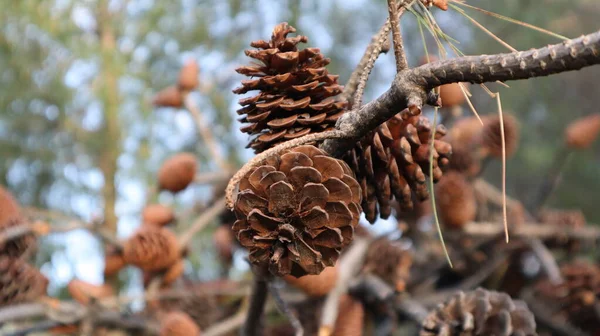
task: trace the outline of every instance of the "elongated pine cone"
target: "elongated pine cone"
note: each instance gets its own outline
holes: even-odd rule
[[[431,134],[432,126],[428,119],[420,115],[420,111],[411,114],[408,109],[393,117],[361,141],[346,155],[345,160],[355,172],[362,189],[362,206],[368,221],[372,223],[379,217],[388,218],[392,211],[394,197],[402,211],[410,211],[413,207],[413,193],[419,201],[426,200],[429,196],[426,182],[429,171]],[[442,168],[448,164],[452,150],[451,145],[441,139],[447,133],[444,125],[437,125],[434,144],[433,176],[436,183],[443,175]]]
[[[326,295],[335,287],[338,277],[338,270],[337,266],[325,268],[319,275],[305,275],[297,278],[291,275],[287,275],[283,278],[286,282],[302,291],[309,296],[316,297],[321,297]]]
[[[179,153],[166,160],[161,167],[158,173],[158,180],[160,189],[169,191],[176,193],[185,189],[193,182],[198,167],[196,159],[194,155],[190,153]]]
[[[146,271],[159,271],[167,269],[180,259],[180,247],[176,236],[169,229],[147,226],[141,228],[131,237],[124,243],[123,254],[125,262],[129,264],[134,265]]]
[[[590,147],[598,137],[600,133],[600,114],[594,114],[579,119],[569,124],[565,131],[565,142],[569,147],[577,149],[586,149]]]
[[[238,219],[234,224],[233,229],[240,243],[249,250],[251,262],[279,276],[291,274],[297,277],[307,274],[319,274],[325,267],[334,265],[342,248],[350,244],[361,213],[360,202],[361,198],[360,187],[346,163],[330,157],[324,152],[313,146],[307,145],[294,148],[281,155],[274,155],[248,173],[239,184],[239,192],[234,207]]]
[[[364,264],[363,272],[375,274],[393,288],[400,292],[404,291],[410,276],[410,269],[412,265],[412,257],[411,253],[397,242],[392,241],[385,237],[381,237],[372,242],[367,252]]]
[[[144,225],[155,225],[160,227],[165,226],[175,221],[175,214],[172,208],[159,204],[150,204],[145,207],[142,212],[142,221]]]
[[[481,135],[481,146],[492,156],[498,158],[502,158],[502,148],[501,125],[499,116],[496,115],[483,117],[484,126]],[[512,156],[516,151],[518,146],[520,134],[519,133],[519,125],[516,119],[512,114],[504,113],[503,116],[503,122],[505,141],[506,157]]]
[[[573,263],[561,266],[561,273],[565,282],[558,284],[553,284],[549,280],[545,279],[536,284],[535,289],[535,293],[538,298],[550,308],[555,310],[558,315],[556,317],[569,322],[580,329],[595,335],[600,331],[600,316],[598,315],[597,308],[600,303],[600,268],[596,265],[581,261],[577,261]]]
[[[81,280],[75,279],[72,279],[67,286],[68,291],[72,298],[78,302],[85,305],[89,304],[93,300],[97,300],[103,298],[109,297],[114,295],[114,291],[112,287],[106,284],[98,285],[91,284]]]
[[[536,336],[536,325],[533,314],[529,310],[523,301],[513,301],[507,294],[485,290],[480,288],[474,291],[466,293],[460,292],[444,303],[440,305],[428,315],[422,324],[421,336],[525,336]]]
[[[459,229],[475,219],[477,211],[477,203],[474,190],[472,186],[462,174],[454,171],[451,171],[446,173],[436,187],[436,199],[437,207],[441,220],[445,226],[450,228]]]
[[[186,313],[180,312],[172,312],[167,314],[161,322],[160,336],[200,336],[200,328],[196,324]]]
[[[246,55],[260,62],[235,69],[239,73],[254,78],[242,81],[242,86],[232,91],[237,94],[243,94],[255,90],[260,91],[256,96],[241,99],[239,103],[244,106],[236,112],[243,117],[239,121],[248,124],[240,129],[253,136],[248,146],[257,152],[261,152],[279,143],[311,133],[321,132],[334,127],[337,120],[344,112],[346,102],[336,100],[335,96],[343,90],[338,83],[338,75],[330,75],[325,67],[331,61],[321,54],[319,48],[308,48],[298,51],[297,44],[308,41],[308,37],[300,35],[292,37],[287,36],[297,30],[286,23],[280,23],[274,29],[270,41],[258,40],[250,44],[255,50],[246,50]]]
[[[0,233],[11,228],[23,225],[26,225],[21,214],[20,206],[10,193],[0,186]],[[19,257],[23,255],[28,249],[36,245],[36,239],[34,234],[30,233],[4,242],[0,242],[0,256]]]
[[[31,266],[21,259],[8,257],[4,256],[0,256],[0,307],[18,303],[29,302],[41,297],[46,294],[48,283],[48,279],[37,269]]]

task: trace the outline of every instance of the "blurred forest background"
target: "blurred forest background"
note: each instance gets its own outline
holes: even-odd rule
[[[237,130],[237,98],[230,92],[242,78],[233,68],[246,63],[243,52],[250,41],[268,37],[274,24],[285,20],[309,37],[309,46],[320,48],[331,60],[330,73],[339,74],[344,84],[370,40],[387,16],[385,1],[362,0],[212,1],[190,0],[167,1],[147,0],[21,0],[0,2],[0,184],[8,187],[24,206],[50,210],[86,221],[104,217],[107,229],[126,238],[140,223],[140,212],[149,199],[160,163],[174,153],[184,151],[197,153],[202,171],[218,170],[201,138],[197,137],[194,122],[186,111],[153,108],[151,99],[156,92],[176,82],[180,67],[191,58],[200,64],[201,90],[192,96],[217,137],[219,148],[236,167],[253,155],[244,146],[247,137]],[[564,126],[573,119],[596,112],[600,103],[597,85],[600,67],[594,67],[553,77],[510,83],[511,89],[490,85],[502,92],[504,110],[515,114],[521,124],[522,136],[517,154],[508,161],[508,194],[525,201],[533,197],[561,145]],[[51,280],[50,293],[59,294],[73,276],[94,283],[102,282],[102,246],[88,232],[79,231],[44,238],[36,263]],[[475,5],[545,28],[570,38],[599,29],[600,4],[597,0],[539,1],[478,1]],[[548,203],[557,208],[581,208],[590,223],[600,223],[600,210],[593,196],[600,188],[600,142],[593,150],[573,154],[564,171],[562,183]],[[443,30],[460,42],[459,47],[466,54],[498,53],[507,50],[455,11],[433,11]],[[559,42],[555,38],[472,11],[467,12],[518,50]],[[219,277],[219,264],[212,256],[211,233],[209,229],[194,239],[185,273],[191,279],[209,280]],[[395,73],[393,54],[388,52],[376,66],[367,88],[366,99],[374,98],[389,86]],[[210,187],[197,186],[175,196],[167,193],[158,194],[156,200],[182,210],[209,201]],[[401,21],[410,64],[417,65],[424,52],[415,17],[408,15]],[[474,103],[480,114],[495,113],[497,103],[478,87],[473,87]],[[134,270],[119,275],[129,291],[141,291],[141,275]],[[495,162],[485,171],[489,182],[500,183],[500,162]],[[182,211],[178,225],[187,226],[195,215]],[[238,257],[238,270],[248,266]],[[374,227],[385,231],[385,223]],[[435,41],[427,40],[432,50]]]

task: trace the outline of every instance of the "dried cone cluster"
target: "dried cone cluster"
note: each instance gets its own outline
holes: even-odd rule
[[[190,153],[179,153],[166,160],[161,167],[158,173],[158,180],[160,189],[169,191],[175,193],[179,192],[187,188],[194,180],[198,167],[196,159],[194,155]]]
[[[325,268],[319,275],[305,275],[298,278],[290,275],[285,275],[284,280],[291,285],[299,289],[310,297],[321,297],[326,295],[335,287],[338,277],[338,270],[337,266]]]
[[[196,324],[186,313],[180,312],[172,312],[167,314],[164,318],[161,323],[160,336],[196,336],[200,335],[200,329]]]
[[[402,211],[410,211],[413,207],[413,194],[419,202],[425,200],[429,197],[426,181],[429,173],[432,126],[428,119],[420,115],[420,110],[412,113],[407,109],[380,126],[372,135],[366,137],[351,150],[345,159],[355,172],[362,189],[362,206],[368,221],[372,223],[379,217],[388,218],[392,212],[393,198],[397,201]],[[435,183],[443,176],[442,168],[448,164],[452,149],[448,143],[440,139],[447,133],[443,125],[437,125],[435,132],[433,163],[433,175]]]
[[[172,208],[159,204],[150,204],[145,207],[142,212],[142,220],[145,225],[155,225],[161,227],[168,225],[175,221],[175,214]]]
[[[297,46],[301,42],[306,43],[309,39],[302,35],[287,37],[296,30],[286,23],[281,23],[274,28],[270,41],[261,40],[252,42],[251,46],[258,49],[246,50],[246,55],[259,62],[235,69],[239,73],[253,78],[242,82],[242,86],[232,91],[237,94],[242,94],[256,90],[261,91],[256,95],[241,99],[239,103],[244,106],[236,112],[243,116],[240,121],[248,124],[240,129],[253,136],[248,146],[260,153],[278,143],[312,133],[320,132],[332,128],[343,113],[346,103],[336,100],[335,96],[341,92],[342,88],[337,82],[338,76],[329,74],[325,67],[331,61],[321,54],[318,48],[308,48],[299,50]]]
[[[475,219],[477,212],[477,203],[474,190],[472,186],[462,174],[454,171],[450,171],[445,174],[436,187],[436,201],[442,223],[449,228],[458,229]]]
[[[123,256],[126,263],[137,266],[145,271],[162,271],[174,265],[180,259],[180,247],[176,236],[169,230],[165,228],[157,228],[149,226],[144,226],[125,242],[123,250]]]
[[[19,205],[9,192],[0,186],[0,233],[7,229],[25,224],[21,215],[21,211]],[[34,234],[27,234],[20,237],[4,242],[0,242],[0,256],[19,257],[23,255],[27,250],[36,245],[36,239]]]
[[[77,279],[73,279],[75,280],[70,281],[67,287],[69,293],[73,299],[80,303],[85,305],[89,304],[93,300],[97,300],[102,298],[109,297],[114,295],[114,291],[111,286],[106,284],[98,285],[91,284]]]
[[[361,197],[360,188],[350,169],[343,161],[332,158],[314,146],[307,145],[297,147],[282,154],[271,156],[259,166],[252,169],[240,182],[238,195],[234,207],[238,219],[234,224],[233,229],[240,243],[249,250],[251,262],[262,267],[279,276],[290,274],[297,277],[307,274],[318,274],[327,266],[333,266],[338,258],[341,248],[348,245],[353,239],[354,228],[358,223],[361,211],[360,204]]]
[[[443,304],[441,304],[425,318],[422,324],[421,336],[498,336],[502,335],[511,336],[537,336],[535,318],[522,301],[513,301],[507,294],[481,289],[466,293],[460,292]]]
[[[18,303],[29,302],[45,295],[47,290],[48,282],[47,278],[35,268],[29,265],[21,259],[4,256],[0,256],[0,307]]]
[[[556,309],[559,315],[563,320],[567,320],[573,325],[585,331],[596,335],[600,330],[600,317],[596,308],[600,305],[600,267],[586,262],[579,261],[571,264],[567,264],[561,267],[561,273],[565,281],[560,284],[554,284],[545,279],[536,285],[536,294],[550,307]]]
[[[569,124],[565,131],[565,141],[568,146],[575,149],[588,149],[598,137],[600,133],[600,114],[594,114],[589,116],[579,119]]]
[[[410,276],[410,269],[412,265],[412,257],[410,252],[395,242],[383,237],[372,242],[367,252],[364,265],[363,272],[371,273],[379,277],[393,288],[400,292],[404,291]]]

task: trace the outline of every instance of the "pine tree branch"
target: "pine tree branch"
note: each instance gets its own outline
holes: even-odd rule
[[[241,336],[255,336],[261,334],[261,321],[268,294],[268,287],[267,280],[255,274],[254,282],[250,299],[250,304],[247,316],[241,332]]]
[[[600,31],[561,43],[527,51],[492,55],[468,56],[430,63],[398,73],[390,88],[379,97],[357,110],[347,113],[340,118],[336,126],[344,136],[339,139],[327,139],[321,147],[334,156],[342,156],[356,141],[399,112],[408,108],[411,113],[418,113],[424,104],[435,105],[439,103],[438,98],[431,89],[443,84],[462,82],[479,83],[525,79],[576,70],[600,63]]]

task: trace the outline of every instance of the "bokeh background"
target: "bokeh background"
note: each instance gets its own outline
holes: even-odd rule
[[[385,0],[306,0],[268,1],[225,0],[213,1],[187,0],[168,1],[148,0],[21,0],[0,2],[0,184],[7,186],[26,207],[48,210],[85,221],[104,217],[106,228],[126,238],[140,223],[140,213],[156,183],[155,176],[162,161],[176,152],[187,151],[197,154],[202,172],[218,171],[186,111],[152,107],[153,94],[175,82],[180,68],[189,59],[197,60],[201,69],[201,92],[193,96],[218,140],[219,148],[234,165],[240,165],[253,155],[245,148],[246,136],[236,130],[241,126],[236,120],[237,98],[230,92],[242,78],[233,68],[248,61],[242,52],[252,40],[268,38],[275,23],[287,21],[332,59],[330,70],[345,82],[370,40],[387,16]],[[598,112],[600,68],[595,67],[576,72],[508,84],[510,89],[489,85],[502,93],[504,110],[515,114],[520,122],[522,133],[518,153],[508,161],[508,194],[527,203],[535,194],[563,141],[562,134],[567,123],[577,117]],[[102,245],[87,232],[77,231],[44,238],[36,262],[51,280],[51,293],[58,296],[72,277],[98,283],[102,281]],[[596,0],[550,1],[489,1],[472,1],[476,5],[572,38],[599,29],[600,2]],[[581,208],[589,222],[600,223],[600,142],[592,150],[572,154],[563,173],[562,182],[548,202],[553,208]],[[497,53],[507,50],[456,12],[435,10],[436,19],[446,33],[460,42],[459,47],[465,54]],[[559,42],[556,38],[467,9],[468,13],[518,50]],[[186,265],[186,277],[205,281],[219,277],[220,272],[209,230],[197,237]],[[195,217],[188,209],[207,202],[212,194],[209,186],[197,186],[175,196],[164,193],[155,196],[161,203],[174,206],[181,215],[178,226],[186,227]],[[392,52],[380,58],[367,87],[366,101],[387,89],[395,72]],[[401,21],[410,64],[415,66],[425,53],[415,17],[408,13]],[[476,109],[483,114],[496,113],[496,102],[479,87],[472,87]],[[141,291],[141,275],[133,270],[119,274],[125,291]],[[485,170],[488,180],[499,186],[501,165],[495,161]],[[374,229],[383,233],[395,224],[388,221],[375,224]],[[234,273],[244,270],[243,256],[238,256]],[[434,40],[427,38],[428,50],[434,50]]]

